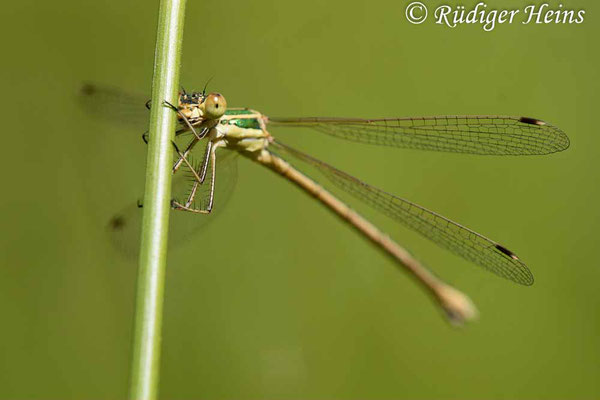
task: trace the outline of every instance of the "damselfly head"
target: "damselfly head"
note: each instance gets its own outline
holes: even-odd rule
[[[221,94],[217,93],[211,93],[206,96],[204,102],[200,106],[203,111],[203,117],[206,119],[217,119],[221,118],[224,114],[227,107],[227,103],[225,99]]]
[[[202,92],[196,92],[188,93],[184,91],[180,93],[179,98],[179,104],[180,108],[190,108],[195,106],[199,106],[202,102],[203,103],[206,97]]]

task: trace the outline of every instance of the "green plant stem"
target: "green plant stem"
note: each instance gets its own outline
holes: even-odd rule
[[[160,0],[152,93],[146,179],[143,214],[141,244],[136,299],[134,336],[130,383],[130,400],[156,399],[158,390],[162,316],[171,190],[172,144],[176,119],[176,115],[171,109],[162,106],[165,100],[175,105],[178,86],[182,36],[184,22],[185,0]]]

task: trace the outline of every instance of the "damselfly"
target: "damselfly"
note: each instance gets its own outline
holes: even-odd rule
[[[532,285],[534,276],[517,255],[502,245],[433,211],[370,185],[326,163],[285,144],[270,134],[271,128],[307,127],[334,137],[362,143],[394,147],[484,155],[544,155],[566,150],[570,139],[558,128],[535,118],[496,115],[444,116],[370,119],[352,118],[272,118],[249,108],[228,108],[224,97],[219,93],[191,92],[181,91],[177,105],[163,104],[178,113],[179,125],[176,135],[190,134],[190,139],[182,149],[175,146],[177,157],[173,167],[174,174],[183,169],[189,179],[183,191],[178,192],[172,201],[172,209],[193,214],[208,214],[219,205],[215,190],[219,185],[218,175],[219,159],[217,149],[223,148],[234,151],[282,176],[316,199],[403,266],[429,290],[452,319],[459,322],[470,317],[474,312],[467,298],[443,282],[421,265],[405,250],[371,223],[330,192],[302,173],[284,158],[295,159],[308,164],[320,172],[331,184],[448,250],[502,277],[523,285]],[[92,95],[115,96],[110,90],[88,85],[85,92]],[[196,163],[191,160],[192,153],[200,141],[205,143],[201,162]]]

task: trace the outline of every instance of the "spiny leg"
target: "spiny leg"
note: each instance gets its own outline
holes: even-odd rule
[[[193,125],[189,120],[181,111],[181,110],[169,102],[165,100],[164,102],[163,100],[163,105],[164,105],[176,112],[179,116],[185,123],[186,125],[192,132],[197,139],[200,140],[206,135],[207,130],[203,130],[200,135],[197,133]],[[202,120],[198,122],[198,123],[202,122]]]
[[[208,210],[192,208],[187,207],[184,205],[175,200],[171,200],[171,207],[175,210],[183,211],[200,214],[210,214],[210,211]]]
[[[185,156],[181,154],[175,145],[177,151],[181,159],[185,159],[185,162],[189,169],[193,168],[194,182],[189,194],[185,205],[188,207],[192,204],[196,195],[197,190],[200,185],[204,183],[209,162],[212,153],[213,143],[212,141],[208,141],[206,148],[205,155],[202,164],[202,168],[197,168],[191,165],[185,157]],[[200,171],[200,175],[198,177],[198,171]],[[214,164],[213,166],[213,172],[214,170]]]
[[[183,153],[179,153],[179,159],[175,162],[173,166],[172,171],[173,174],[177,172],[177,171],[181,166],[184,162],[184,160],[189,154],[193,148],[199,141],[195,136],[190,142]]]
[[[200,184],[199,180],[195,179],[185,204],[183,204],[175,200],[172,201],[172,206],[174,209],[196,213],[209,214],[212,210],[214,199],[214,195],[216,176],[216,150],[218,146],[211,146],[210,156],[211,172],[210,189],[208,203],[206,209],[193,207],[193,202]],[[194,178],[198,175],[194,172]],[[186,165],[189,165],[186,160]]]
[[[209,158],[213,152],[212,150],[213,146],[213,142],[212,141],[208,141],[205,152],[205,154],[202,165],[202,168],[200,172],[200,182],[198,183],[204,183],[209,162]],[[213,164],[213,168],[214,170],[214,166]]]
[[[195,198],[199,185],[198,181],[194,181],[192,185],[192,187],[189,194],[188,193],[188,198],[185,204],[185,207],[188,208],[191,206]]]
[[[200,182],[201,184],[201,178],[198,174],[195,167],[190,163],[186,157],[179,149],[177,145],[174,141],[172,141],[172,145],[173,145],[176,152],[183,161],[190,170],[193,175],[195,183],[196,182]]]
[[[169,108],[175,111],[179,116],[185,123],[188,128],[194,135],[198,140],[202,139],[207,133],[207,129],[204,128],[200,134],[196,131],[193,125],[185,115],[176,107],[172,104],[167,101],[164,101],[163,104]],[[149,133],[147,130],[142,136],[143,141],[148,145]],[[151,100],[146,101],[146,108],[150,109]],[[187,149],[186,152],[187,154]]]
[[[186,149],[183,153],[183,158],[180,153],[180,158],[176,161],[172,169],[174,174],[178,170],[183,162],[184,157],[187,157],[197,142],[204,138],[208,132],[208,129],[204,127],[200,133],[197,132],[193,125],[185,115],[175,106],[168,101],[164,101],[163,104],[177,113],[184,122],[191,132],[193,133],[194,137],[188,145]]]
[[[207,208],[208,212],[212,211],[213,204],[214,198],[214,194],[216,175],[216,146],[211,150],[210,154],[211,172],[210,190],[209,201]]]

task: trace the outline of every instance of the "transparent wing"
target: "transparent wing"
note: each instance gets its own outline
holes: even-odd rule
[[[140,135],[146,130],[149,118],[150,97],[128,92],[112,86],[92,83],[84,83],[80,89],[78,99],[83,109],[89,114],[104,120],[126,124],[137,129]],[[177,121],[177,135],[184,135],[191,134],[186,125],[181,121]]]
[[[192,239],[212,221],[219,215],[231,197],[237,180],[237,152],[226,150],[217,150],[217,164],[215,190],[215,204],[211,213],[207,215],[171,210],[169,234],[169,248],[175,248],[180,244]],[[114,246],[127,256],[136,257],[139,251],[139,243],[141,232],[142,209],[140,202],[134,202],[114,215],[108,223],[107,231]],[[172,191],[174,198],[179,198],[186,195],[192,183],[193,177],[183,169],[173,176]],[[197,195],[197,204],[208,199],[209,184],[207,180],[199,189]]]
[[[78,100],[85,111],[91,115],[105,120],[118,122],[127,124],[140,130],[140,135],[147,126],[149,115],[147,107],[145,105],[150,97],[148,97],[138,94],[128,93],[118,88],[92,83],[86,83],[82,85],[79,93]]]
[[[533,118],[489,115],[477,115],[473,116],[443,116],[404,118],[369,119],[347,118],[269,118],[269,124],[275,126],[308,127],[335,137],[357,142],[394,147],[486,155],[537,155],[548,154],[564,150],[569,147],[569,139],[560,129],[545,122]]]
[[[396,221],[414,230],[444,248],[502,277],[524,285],[533,285],[533,278],[532,274],[525,264],[512,252],[503,246],[443,216],[407,200],[392,195],[359,180],[323,162],[279,142],[273,142],[275,149],[311,165],[321,172],[331,183]]]

